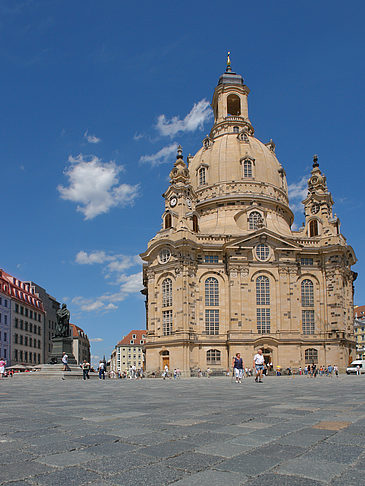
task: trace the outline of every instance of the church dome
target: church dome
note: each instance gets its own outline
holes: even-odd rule
[[[189,168],[192,184],[195,190],[203,189],[199,176],[199,168],[205,168],[206,177],[205,182],[207,186],[221,183],[234,181],[240,184],[242,192],[255,192],[253,188],[258,184],[267,186],[268,195],[273,195],[287,201],[287,185],[285,173],[273,150],[274,145],[271,141],[267,146],[253,136],[247,136],[248,141],[241,141],[237,133],[229,132],[217,137],[201,148],[194,157],[190,159]],[[245,160],[247,165],[252,165],[245,173]]]

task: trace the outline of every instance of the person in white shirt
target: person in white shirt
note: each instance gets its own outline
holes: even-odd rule
[[[262,379],[264,367],[265,367],[265,362],[264,357],[262,353],[262,349],[258,349],[258,350],[254,357],[253,362],[253,366],[256,372],[255,382],[262,383],[263,383]]]
[[[63,365],[63,371],[71,371],[71,370],[68,365],[68,356],[64,351],[62,354],[62,360],[61,358]]]

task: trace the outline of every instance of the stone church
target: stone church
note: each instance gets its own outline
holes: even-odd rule
[[[220,77],[212,101],[214,124],[195,156],[188,156],[185,163],[180,146],[175,163],[170,173],[170,184],[163,196],[165,204],[160,231],[148,242],[148,248],[141,256],[144,262],[144,293],[146,297],[147,335],[146,346],[146,372],[162,370],[166,363],[171,369],[179,368],[186,377],[195,369],[228,370],[235,354],[240,352],[246,366],[251,367],[255,350],[261,346],[266,361],[285,368],[303,366],[307,364],[347,366],[350,359],[355,357],[355,344],[353,332],[353,282],[357,276],[350,268],[357,261],[354,252],[341,233],[339,220],[332,210],[334,203],[316,156],[308,183],[308,192],[303,204],[306,223],[298,231],[291,229],[294,217],[289,205],[286,173],[276,156],[274,142],[263,143],[254,136],[254,128],[250,122],[247,101],[249,90],[241,75],[232,72],[229,57],[226,70]]]

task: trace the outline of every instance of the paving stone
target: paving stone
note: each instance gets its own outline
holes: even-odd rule
[[[158,458],[147,455],[141,454],[137,452],[133,452],[121,456],[109,457],[104,456],[93,460],[83,464],[82,467],[89,470],[97,472],[101,474],[106,474],[110,475],[119,473],[122,470],[127,470],[132,469],[154,463],[160,460]]]
[[[223,461],[223,458],[211,455],[204,454],[192,452],[185,452],[175,457],[168,459],[164,461],[164,465],[165,465],[190,472],[198,472],[218,463]]]
[[[268,470],[280,463],[280,458],[273,456],[260,456],[254,452],[251,453],[243,454],[230,459],[224,461],[214,467],[216,469],[230,472],[230,471],[243,473],[249,476],[253,476],[259,474]]]
[[[364,450],[358,446],[339,445],[330,443],[321,443],[313,448],[302,457],[310,458],[313,457],[321,460],[325,460],[331,462],[335,462],[349,464],[354,463],[356,460]]]
[[[103,479],[100,475],[92,471],[90,471],[77,467],[65,467],[67,468],[59,469],[49,474],[43,475],[36,478],[37,485],[44,486],[80,486],[91,483],[92,481],[100,484]]]
[[[342,463],[331,462],[309,458],[298,457],[283,463],[275,470],[281,474],[289,474],[301,476],[315,480],[322,481],[328,481],[335,476],[341,474],[347,466]]]
[[[48,456],[42,456],[37,459],[37,462],[51,466],[73,466],[87,462],[93,459],[93,455],[88,452],[80,451],[72,451],[74,452],[69,452],[58,454],[46,455]]]
[[[83,449],[89,453],[99,456],[119,456],[140,449],[140,445],[131,444],[123,442],[114,442],[108,443],[100,444]]]
[[[163,465],[164,464],[155,464],[149,466],[141,467],[120,473],[112,478],[113,484],[125,486],[134,486],[138,485],[155,486],[160,486],[172,483],[180,479],[187,474],[185,471],[171,468]]]
[[[55,469],[33,461],[28,461],[22,462],[21,460],[16,463],[2,465],[0,473],[2,481],[14,481],[18,480],[25,479],[47,473],[52,471]],[[21,452],[18,458],[21,459]]]
[[[254,479],[248,481],[243,484],[246,486],[324,486],[323,482],[316,481],[312,479],[309,479],[298,476],[277,474],[270,473],[258,476]],[[341,486],[345,486],[344,484]]]
[[[247,476],[239,473],[230,472],[226,472],[215,470],[208,469],[198,473],[190,475],[174,483],[174,486],[237,486],[242,483],[246,480]],[[274,486],[272,482],[270,486]]]
[[[231,441],[225,441],[207,444],[199,446],[194,451],[205,454],[209,454],[219,456],[226,458],[230,458],[242,454],[242,453],[250,450],[256,446],[245,445],[241,444],[234,443],[230,440]]]
[[[195,444],[188,442],[184,440],[180,440],[174,441],[167,442],[157,445],[151,446],[141,449],[142,454],[147,454],[155,457],[162,458],[166,458],[174,456],[178,454],[186,451],[195,449]]]
[[[116,442],[119,438],[118,436],[106,434],[94,434],[92,435],[85,436],[78,438],[74,439],[73,442],[79,443],[83,445],[96,445],[111,442]]]
[[[281,444],[294,445],[300,444],[300,446],[307,447],[315,444],[325,439],[326,439],[334,433],[330,431],[310,428],[302,429],[299,431],[288,434],[282,437],[278,440]]]

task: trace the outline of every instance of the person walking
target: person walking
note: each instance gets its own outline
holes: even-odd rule
[[[235,379],[236,383],[240,383],[242,382],[243,370],[243,361],[240,355],[240,353],[236,353],[236,355],[233,359],[232,361],[232,365],[234,370]]]
[[[258,349],[257,353],[254,356],[253,362],[253,366],[256,372],[255,382],[259,383],[263,383],[262,378],[263,377],[264,363],[265,363],[263,354],[262,353],[262,349]]]
[[[6,362],[4,358],[0,358],[0,379],[2,379],[5,373],[5,370]]]
[[[90,363],[88,363],[86,359],[85,359],[82,364],[83,376],[83,380],[89,379]]]
[[[71,371],[70,367],[68,365],[68,356],[64,351],[62,354],[62,358],[61,358],[63,365],[63,371]]]
[[[98,369],[99,373],[99,379],[103,379],[104,381],[105,377],[105,364],[102,360],[101,362],[100,360]]]

